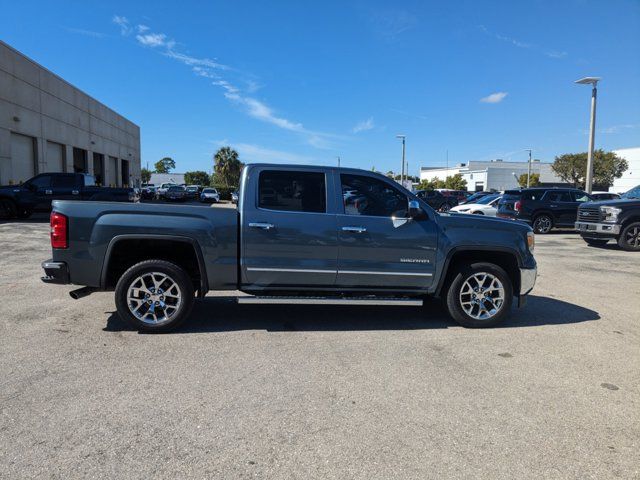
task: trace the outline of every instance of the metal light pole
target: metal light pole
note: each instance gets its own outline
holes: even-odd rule
[[[592,192],[593,174],[593,158],[595,134],[596,107],[597,91],[597,84],[601,77],[586,77],[574,82],[578,84],[592,84],[591,110],[590,123],[589,146],[587,161],[587,168],[585,186],[585,190],[588,194]]]
[[[528,165],[527,182],[527,188],[531,187],[530,186],[531,166],[532,154],[532,150],[530,149],[525,149],[525,151],[528,151],[529,155]]]
[[[405,147],[406,136],[404,135],[399,135],[396,135],[396,138],[400,138],[402,141],[402,160],[401,175],[400,182],[404,187],[405,166],[405,153],[406,145]]]
[[[341,165],[341,160],[340,156],[337,156],[337,162],[339,168]]]

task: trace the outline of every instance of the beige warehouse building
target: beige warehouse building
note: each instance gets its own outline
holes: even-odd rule
[[[0,40],[0,184],[18,184],[39,173],[48,172],[81,172],[94,175],[98,184],[116,186],[134,186],[139,184],[141,164],[140,151],[140,130],[138,126],[14,49]]]

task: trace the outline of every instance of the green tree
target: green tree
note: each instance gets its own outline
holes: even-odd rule
[[[236,187],[239,185],[240,175],[242,169],[244,165],[239,159],[238,152],[227,146],[219,149],[214,156],[214,177],[212,181],[215,184],[227,187]]]
[[[195,185],[208,186],[210,183],[210,176],[204,171],[190,171],[185,173],[184,177],[186,185]]]
[[[151,176],[152,172],[146,168],[142,168],[141,171],[141,179],[142,183],[149,183]]]
[[[175,168],[175,161],[169,157],[165,157],[155,163],[154,167],[155,169],[155,173],[168,173]]]
[[[614,179],[621,177],[623,173],[627,170],[628,164],[626,160],[617,156],[614,152],[606,152],[601,149],[594,151],[594,172],[593,183],[603,188],[607,188],[613,184]],[[586,179],[587,152],[572,154],[564,154],[556,157],[551,169],[564,181],[572,184],[577,187],[584,188]]]
[[[454,190],[467,190],[467,181],[463,178],[461,174],[457,173],[457,174],[447,177],[444,182],[444,188]],[[440,188],[442,187],[437,187]]]
[[[532,187],[539,186],[540,184],[540,175],[537,173],[531,173],[530,178],[530,186]],[[527,174],[525,173],[526,174],[521,174],[518,178],[518,182],[521,188],[522,187],[527,187]]]

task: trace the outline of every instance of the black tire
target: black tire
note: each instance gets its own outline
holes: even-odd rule
[[[535,234],[546,234],[550,232],[553,227],[553,218],[548,214],[540,214],[535,217],[532,226]]]
[[[451,207],[448,203],[444,202],[446,203],[441,204],[438,210],[438,211],[443,212],[445,213],[450,211]]]
[[[602,247],[607,244],[609,240],[607,239],[606,239],[605,239],[583,238],[586,243],[591,246],[598,247]]]
[[[469,265],[458,269],[450,283],[447,290],[445,299],[446,303],[446,307],[451,317],[459,324],[468,328],[483,328],[492,327],[502,322],[510,311],[513,299],[513,288],[511,280],[506,272],[499,266],[491,263],[481,262]],[[475,301],[465,295],[461,295],[461,291],[466,282],[475,275],[484,273],[490,274],[500,282],[502,286],[504,297],[502,304],[498,307],[496,312],[486,319],[476,318],[465,311],[462,304],[462,298],[469,299],[469,303]],[[479,314],[481,312],[479,304],[477,311],[472,305],[471,314],[475,311]],[[486,305],[485,301],[477,300],[482,303],[484,309]],[[484,296],[484,292],[478,292],[478,294]]]
[[[14,218],[16,215],[16,205],[12,200],[8,199],[0,199],[0,218]]]
[[[472,212],[472,214],[477,215],[483,215],[485,214],[481,211],[474,211],[476,212]]]
[[[640,222],[636,221],[628,224],[624,226],[621,232],[617,242],[619,247],[627,251],[640,251]]]
[[[194,288],[191,280],[184,269],[168,261],[154,259],[143,261],[132,266],[118,280],[115,291],[115,302],[119,316],[139,331],[157,333],[163,333],[173,330],[183,323],[190,313],[194,302]],[[153,273],[164,275],[177,286],[180,300],[178,307],[169,314],[163,308],[162,313],[168,318],[158,323],[153,323],[147,316],[148,310],[143,310],[146,306],[142,295],[148,295],[140,290],[141,306],[146,321],[135,315],[130,308],[127,296],[130,287],[136,283],[139,278]],[[168,292],[161,291],[160,286],[169,284],[162,282],[157,286],[158,291],[153,291],[153,296],[150,301],[154,299],[171,307]],[[162,293],[167,294],[166,303],[164,297],[157,297]],[[147,290],[155,290],[155,286]],[[171,293],[177,293],[172,289]]]

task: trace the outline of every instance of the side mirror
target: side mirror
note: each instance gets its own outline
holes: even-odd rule
[[[36,192],[37,190],[37,186],[31,183],[26,183],[24,186],[29,190],[33,192]]]
[[[418,201],[412,200],[410,200],[408,206],[408,216],[411,218],[415,219],[419,219],[423,217],[424,213]]]

